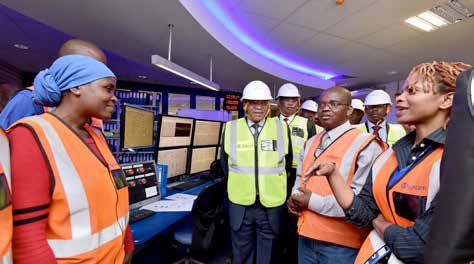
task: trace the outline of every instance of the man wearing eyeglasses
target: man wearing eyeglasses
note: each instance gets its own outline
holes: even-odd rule
[[[396,124],[391,124],[386,121],[386,116],[390,111],[392,103],[389,95],[385,91],[381,90],[374,90],[366,96],[364,104],[365,106],[365,111],[367,118],[366,122],[357,126],[361,131],[366,132],[373,134],[378,137],[389,146],[391,146],[406,134],[405,130],[402,125]]]
[[[332,87],[322,93],[319,103],[318,116],[321,123],[325,130],[307,141],[298,164],[296,180],[290,197],[287,202],[288,210],[292,213],[299,216],[298,225],[299,240],[298,245],[298,262],[302,264],[313,263],[317,264],[336,263],[353,263],[359,250],[370,229],[358,229],[345,221],[345,213],[337,202],[325,177],[309,177],[305,172],[309,165],[316,159],[326,160],[335,163],[346,182],[358,194],[363,187],[373,162],[382,151],[381,142],[377,140],[375,136],[361,131],[352,127],[349,121],[352,112],[350,91],[342,87]]]

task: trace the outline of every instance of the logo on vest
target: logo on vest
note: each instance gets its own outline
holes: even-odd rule
[[[427,187],[422,185],[409,185],[411,184],[404,182],[406,183],[402,183],[401,186],[402,189],[412,190],[419,191],[426,191],[427,189]]]
[[[253,150],[254,148],[254,144],[250,142],[237,142],[236,147],[237,149],[242,150]]]

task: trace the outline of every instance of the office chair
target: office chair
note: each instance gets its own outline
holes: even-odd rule
[[[204,263],[192,258],[191,257],[191,252],[205,252],[209,249],[218,229],[223,225],[225,216],[223,204],[224,202],[226,187],[226,181],[219,181],[205,187],[199,194],[194,202],[190,217],[176,224],[174,234],[174,239],[181,244],[186,246],[186,254],[184,258],[174,263],[176,264],[181,263],[189,264],[188,263],[202,264]]]
[[[212,178],[212,179],[216,179],[224,177],[224,172],[221,165],[220,160],[221,159],[216,159],[218,160],[213,161],[210,166],[210,174]]]

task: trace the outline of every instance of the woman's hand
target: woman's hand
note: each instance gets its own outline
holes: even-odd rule
[[[328,161],[324,160],[314,160],[307,169],[304,174],[305,177],[308,178],[312,176],[324,176],[329,177],[333,175],[336,171],[336,164],[333,162]]]

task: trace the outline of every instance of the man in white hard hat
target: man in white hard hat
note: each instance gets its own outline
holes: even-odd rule
[[[272,98],[268,86],[260,81],[252,81],[244,87],[242,98],[246,117],[227,122],[225,127],[221,150],[221,163],[228,180],[229,216],[230,220],[233,257],[233,263],[251,264],[256,263],[260,264],[275,263],[279,258],[278,253],[277,240],[281,232],[286,210],[285,203],[287,196],[287,174],[291,168],[292,152],[288,126],[280,120],[267,117],[270,111],[270,102]]]
[[[315,123],[316,133],[316,134],[323,130],[318,121],[317,113],[318,111],[318,104],[313,100],[309,99],[309,100],[304,101],[300,108],[299,113],[299,115],[313,121]]]
[[[300,108],[300,116],[301,116],[314,121],[316,117],[318,109],[318,106],[316,102],[312,100],[307,100],[305,101],[304,101]]]
[[[361,124],[360,123],[364,115],[364,104],[362,100],[358,99],[352,99],[351,106],[352,104],[353,111],[350,118],[350,123],[353,125]]]
[[[280,113],[279,117],[274,117],[284,122],[289,126],[293,155],[292,168],[288,176],[287,193],[289,194],[296,177],[296,170],[298,162],[298,157],[304,146],[304,142],[316,134],[316,127],[313,120],[297,115],[300,104],[300,94],[298,89],[293,83],[285,83],[279,88],[277,96],[277,103]],[[285,260],[284,263],[292,263],[297,262],[297,243],[298,239],[296,227],[297,225],[297,218],[288,212],[285,231],[286,236],[283,242],[283,251]]]
[[[389,146],[391,146],[406,134],[405,130],[402,125],[396,124],[391,124],[386,121],[386,116],[389,112],[392,104],[390,96],[386,92],[382,90],[375,90],[370,92],[365,99],[364,106],[365,104],[365,113],[367,117],[367,121],[363,124],[356,126],[361,130],[373,134],[378,137]]]

